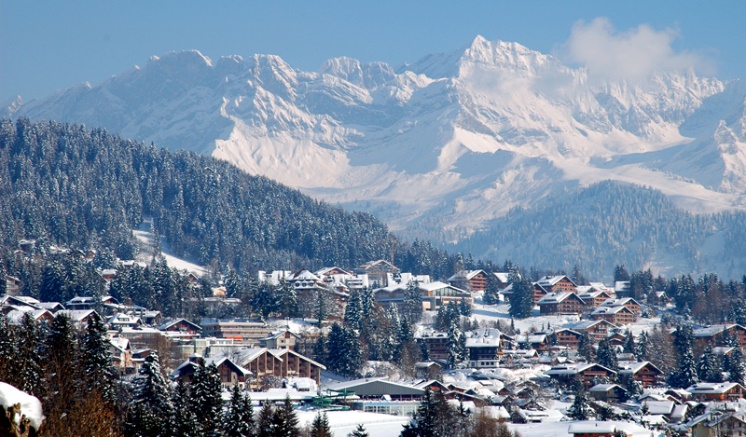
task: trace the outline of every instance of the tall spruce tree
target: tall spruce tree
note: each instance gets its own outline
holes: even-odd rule
[[[692,349],[693,341],[693,334],[691,326],[687,325],[680,325],[674,334],[674,339],[673,343],[678,355],[678,367],[668,378],[669,385],[678,388],[685,388],[695,384],[699,380],[696,368],[696,364],[694,359]]]
[[[255,429],[255,425],[251,400],[248,396],[243,394],[237,384],[232,387],[230,402],[224,417],[222,428],[224,437],[252,437],[256,436]]]
[[[321,413],[317,413],[312,422],[310,432],[310,437],[333,437],[331,429],[327,415],[323,412],[319,412]]]
[[[171,422],[167,425],[173,437],[201,437],[199,423],[196,415],[189,407],[189,383],[183,380],[179,380],[176,387],[172,392],[172,396],[173,414]]]
[[[347,437],[370,437],[369,433],[368,433],[363,424],[358,424],[356,429],[349,433]]]
[[[117,398],[116,375],[113,368],[112,357],[110,350],[111,345],[107,337],[107,327],[99,317],[92,317],[88,319],[87,326],[81,342],[81,353],[80,360],[83,366],[83,376],[89,389],[94,389],[98,391],[109,406],[114,406],[116,402]]]
[[[301,433],[299,426],[299,421],[289,396],[286,396],[282,406],[275,409],[273,415],[271,423],[273,427],[269,436],[272,437],[300,437]]]
[[[533,286],[530,281],[516,274],[511,274],[512,293],[510,300],[510,305],[509,312],[512,317],[520,319],[531,317],[534,308],[533,293]]]
[[[728,368],[726,369],[729,373],[729,381],[738,383],[743,384],[746,377],[746,366],[744,362],[744,357],[739,347],[735,347],[728,361]]]
[[[586,390],[583,384],[580,380],[577,380],[574,385],[573,392],[575,397],[573,402],[567,411],[567,416],[574,420],[587,420],[591,418],[593,414],[593,410],[590,406]]]
[[[206,366],[199,366],[195,371],[191,385],[188,406],[198,419],[199,429],[202,434],[206,436],[216,436],[220,434],[220,430],[222,419],[222,384],[218,370],[213,362]]]
[[[596,356],[596,362],[601,365],[605,367],[610,369],[615,372],[618,372],[618,362],[616,354],[613,347],[607,339],[604,339],[599,342],[597,351]]]
[[[125,433],[130,436],[141,437],[157,437],[169,435],[170,431],[171,419],[175,413],[169,386],[162,374],[157,352],[153,351],[145,360],[137,376],[133,381],[133,398],[129,405],[125,426]]]

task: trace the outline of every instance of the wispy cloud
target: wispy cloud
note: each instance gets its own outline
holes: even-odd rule
[[[679,33],[674,29],[657,30],[646,24],[624,31],[617,30],[607,18],[597,18],[590,22],[579,21],[573,26],[569,39],[558,49],[558,54],[563,60],[586,67],[591,80],[614,80],[645,81],[653,72],[663,72],[682,71],[690,69],[706,74],[713,74],[713,66],[704,56],[691,52],[673,50],[672,43],[679,37]]]

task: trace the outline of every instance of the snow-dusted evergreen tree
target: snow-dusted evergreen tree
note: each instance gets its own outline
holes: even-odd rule
[[[348,327],[360,331],[362,330],[362,322],[364,317],[361,296],[359,291],[352,291],[345,309],[344,318],[344,324]]]
[[[200,437],[199,423],[195,414],[189,407],[189,383],[179,380],[176,387],[172,392],[172,402],[174,413],[168,427],[171,432],[173,437]]]
[[[595,352],[593,348],[593,340],[587,330],[584,330],[581,334],[579,341],[577,350],[578,354],[582,357],[588,362],[593,362],[595,358]]]
[[[623,349],[624,353],[636,355],[636,343],[633,334],[628,328],[625,333]]]
[[[616,372],[618,371],[618,362],[616,354],[614,348],[607,339],[604,339],[599,342],[597,351],[596,356],[596,362],[599,364]]]
[[[420,293],[418,281],[411,281],[408,285],[404,296],[402,316],[408,320],[412,324],[419,322],[422,317],[423,311],[423,306],[422,297]]]
[[[347,437],[370,437],[369,433],[368,433],[363,424],[358,424],[356,429],[349,433]]]
[[[12,385],[17,386],[17,382],[13,380],[18,371],[16,366],[19,353],[16,347],[16,340],[7,321],[6,315],[0,312],[0,364],[0,381],[4,381],[8,382]]]
[[[400,432],[400,437],[418,437],[422,436],[443,437],[449,437],[455,435],[458,426],[459,418],[454,408],[450,406],[442,392],[436,392],[426,389],[425,394],[412,419],[409,423],[404,425],[404,429]]]
[[[452,322],[449,328],[446,346],[449,352],[449,356],[448,360],[450,368],[455,368],[455,366],[466,358],[465,336],[455,322]]]
[[[80,360],[83,366],[83,375],[87,383],[88,389],[95,389],[99,391],[102,397],[110,406],[114,405],[117,399],[116,376],[113,368],[112,359],[110,348],[111,345],[107,337],[107,329],[102,320],[96,317],[91,317],[88,321],[86,329],[81,342],[81,351]]]
[[[533,287],[531,282],[517,274],[511,274],[512,294],[510,298],[510,305],[509,312],[512,317],[520,319],[531,317],[534,308],[533,293]]]
[[[699,381],[696,367],[696,363],[693,357],[692,347],[694,339],[691,326],[687,325],[680,325],[674,335],[674,339],[673,343],[678,355],[678,368],[669,376],[668,381],[669,385],[678,388],[686,388]]]
[[[363,360],[359,338],[355,332],[334,322],[329,333],[327,347],[330,352],[327,357],[327,365],[330,370],[345,376],[351,376],[355,375],[362,365]]]
[[[587,420],[594,416],[594,411],[590,406],[586,390],[583,384],[580,380],[577,380],[574,385],[574,389],[573,390],[575,398],[572,404],[567,410],[567,416],[574,420]]]
[[[743,384],[746,377],[746,366],[744,362],[744,357],[739,347],[735,347],[728,360],[728,366],[725,370],[729,372],[729,382],[736,382],[740,384]]]
[[[650,340],[647,331],[644,331],[640,333],[635,344],[635,348],[634,353],[636,358],[641,361],[648,360],[649,356],[650,344]]]
[[[314,316],[318,321],[317,325],[320,329],[323,325],[324,320],[325,321],[329,314],[329,305],[328,298],[324,290],[319,289],[316,294],[315,306],[314,310]]]
[[[627,396],[631,398],[637,397],[643,393],[643,387],[641,383],[630,376],[626,379],[625,388],[627,392]]]
[[[320,412],[322,413],[317,413],[312,422],[310,432],[310,437],[333,437],[330,425],[326,413]]]
[[[708,344],[702,354],[697,361],[697,374],[700,381],[715,383],[723,381],[721,364],[713,351],[712,345]]]
[[[283,279],[282,279],[277,291],[279,295],[279,306],[280,310],[285,317],[295,317],[299,315],[299,308],[298,297],[294,287],[289,283]]]
[[[462,299],[459,303],[459,313],[461,316],[470,317],[472,314],[472,308],[467,299]]]
[[[272,429],[269,435],[271,437],[300,437],[301,433],[299,426],[299,421],[289,396],[286,396],[285,400],[282,406],[275,409],[272,418]]]
[[[483,303],[487,305],[494,305],[499,303],[499,284],[497,278],[493,272],[487,272],[486,288],[483,295]]]
[[[215,436],[219,435],[222,418],[222,384],[218,370],[214,363],[204,366],[199,366],[195,371],[190,388],[189,407],[196,416],[198,420],[199,428],[202,434],[206,436]]]
[[[175,411],[171,399],[170,389],[162,374],[157,352],[153,351],[145,360],[139,371],[138,375],[133,381],[133,398],[129,405],[129,409],[125,424],[126,435],[138,437],[156,437],[169,435],[169,426]]]
[[[257,421],[257,436],[269,436],[274,435],[275,427],[273,423],[273,419],[275,411],[274,407],[272,406],[270,402],[264,402],[258,416]]]
[[[256,436],[251,399],[246,395],[241,392],[237,384],[232,387],[230,403],[225,414],[222,427],[224,437],[252,437]]]

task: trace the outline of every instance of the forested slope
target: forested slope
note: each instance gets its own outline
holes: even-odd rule
[[[346,212],[267,179],[248,175],[227,163],[192,153],[178,153],[122,139],[99,129],[88,130],[84,126],[51,122],[37,122],[21,119],[15,122],[0,121],[0,242],[6,248],[17,248],[20,239],[36,239],[40,244],[58,244],[74,248],[112,248],[120,258],[131,258],[137,249],[131,231],[146,217],[152,217],[155,229],[177,254],[204,264],[216,263],[221,267],[240,270],[305,267],[316,268],[326,265],[353,267],[370,260],[390,257],[393,247],[397,264],[410,269],[439,276],[449,274],[455,259],[427,243],[401,244],[388,231],[386,226],[369,214]]]

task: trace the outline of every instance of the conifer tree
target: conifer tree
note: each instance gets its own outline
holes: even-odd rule
[[[744,378],[746,378],[746,367],[744,364],[744,358],[742,353],[739,347],[735,347],[728,361],[728,368],[726,369],[729,373],[729,382],[736,382],[740,384],[744,384]]]
[[[466,352],[465,343],[465,337],[454,321],[449,327],[447,343],[447,348],[449,352],[449,366],[454,369],[458,363],[465,359]]]
[[[509,312],[512,317],[521,319],[524,318],[531,317],[534,308],[533,293],[533,286],[528,280],[516,274],[511,274],[512,294],[510,300],[510,305]]]
[[[275,427],[273,420],[275,410],[269,402],[264,402],[260,411],[259,416],[257,420],[257,436],[269,436],[274,435]]]
[[[698,382],[698,376],[692,350],[693,338],[692,328],[688,325],[680,325],[674,335],[674,339],[673,343],[678,355],[678,369],[670,375],[668,379],[669,385],[678,388],[686,388]]]
[[[636,343],[631,331],[628,328],[625,333],[624,343],[623,350],[624,353],[636,355]]]
[[[581,381],[577,380],[574,385],[573,391],[575,396],[573,403],[568,409],[567,412],[568,417],[574,420],[587,420],[593,415],[593,411],[590,406],[586,390]]]
[[[360,331],[362,330],[363,312],[362,301],[360,292],[356,291],[352,291],[345,309],[344,318],[344,322],[347,327]]]
[[[107,330],[105,325],[102,320],[96,317],[91,317],[88,321],[86,329],[81,342],[81,351],[80,360],[83,366],[83,376],[87,383],[88,388],[98,390],[102,397],[109,406],[113,406],[117,400],[116,379],[112,362],[112,356],[110,350],[110,343],[107,337]]]
[[[408,285],[405,293],[403,305],[403,312],[402,316],[408,320],[410,324],[418,323],[422,317],[423,311],[423,306],[422,297],[420,293],[418,281],[411,281]]]
[[[300,437],[299,422],[293,406],[289,396],[286,396],[284,403],[281,407],[275,409],[272,419],[272,424],[273,428],[269,436],[274,437]]]
[[[497,278],[493,272],[487,272],[487,276],[486,287],[483,296],[483,303],[487,305],[494,305],[499,303],[499,284]]]
[[[349,433],[347,437],[370,437],[369,433],[368,433],[363,424],[358,424],[356,429]]]
[[[333,436],[326,413],[317,413],[311,425],[310,437],[333,437]]]
[[[255,425],[253,415],[253,409],[250,398],[242,393],[236,383],[231,392],[231,399],[223,421],[222,429],[224,437],[255,437]]]
[[[199,428],[202,434],[206,436],[215,436],[219,435],[220,427],[222,420],[222,384],[218,370],[214,363],[204,366],[199,366],[196,370],[194,374],[190,389],[189,407],[198,419]]]
[[[168,426],[172,433],[173,437],[200,437],[199,423],[196,416],[189,406],[189,392],[188,383],[183,380],[179,380],[176,387],[172,392],[172,403],[174,412],[171,422]]]
[[[594,361],[595,357],[594,358],[595,353],[593,347],[593,340],[587,330],[584,330],[581,335],[579,339],[578,347],[577,351],[580,356],[590,363]]]
[[[129,411],[125,425],[125,430],[127,435],[138,437],[155,437],[164,436],[170,434],[168,428],[175,413],[168,384],[162,374],[157,352],[153,351],[145,360],[133,382],[133,398],[129,405]]]
[[[608,339],[604,339],[599,342],[597,351],[596,358],[597,363],[616,372],[618,371],[618,362],[617,358],[616,353],[613,348]]]

